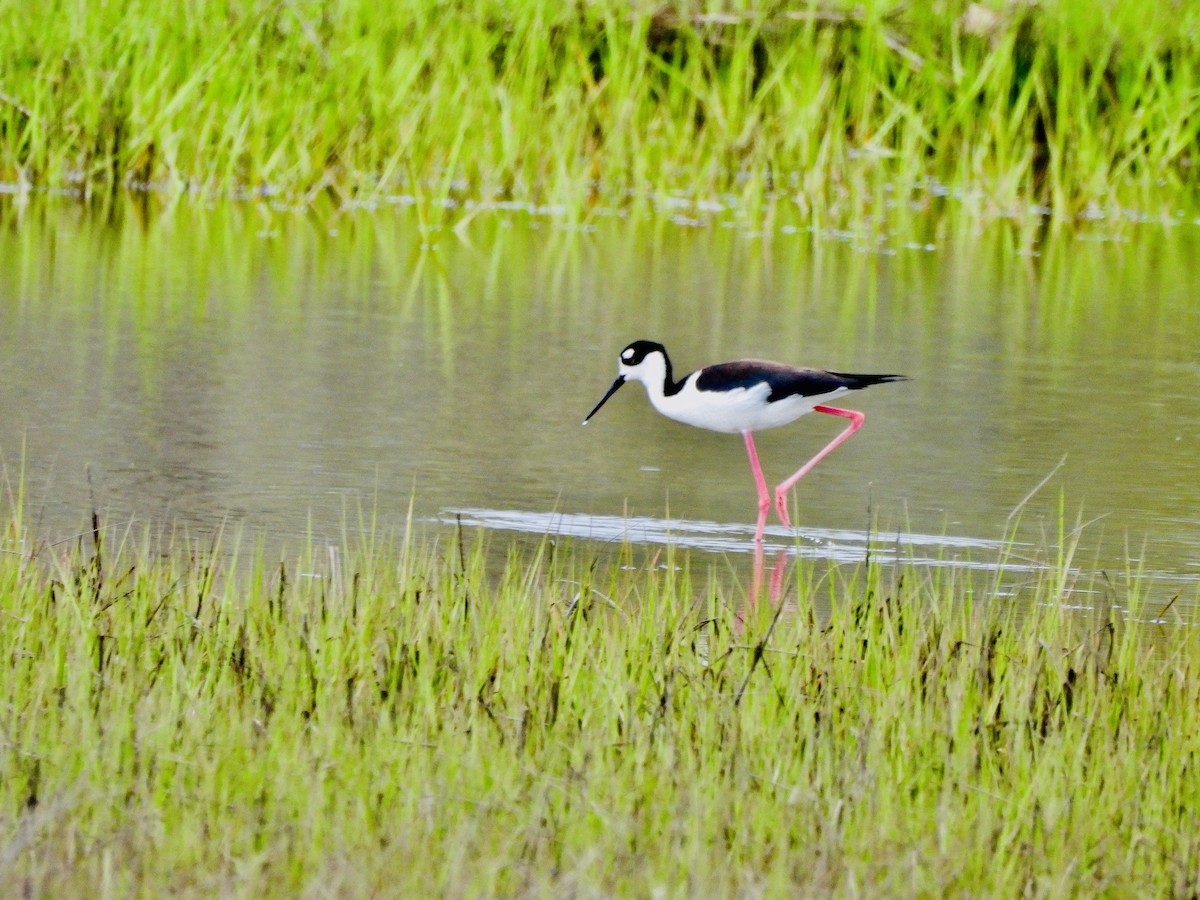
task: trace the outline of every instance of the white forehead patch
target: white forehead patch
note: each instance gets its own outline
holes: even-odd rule
[[[627,349],[622,353],[621,357],[623,361],[628,362],[632,360],[635,356],[635,352],[631,349]]]

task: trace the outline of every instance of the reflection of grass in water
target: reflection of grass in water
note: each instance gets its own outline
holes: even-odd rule
[[[282,564],[224,546],[116,534],[47,546],[14,527],[0,555],[0,652],[7,665],[0,689],[0,876],[37,894],[74,894],[103,882],[112,891],[292,894],[314,885],[337,894],[650,893],[826,892],[1019,894],[1028,891],[1187,894],[1195,889],[1197,783],[1193,770],[1200,725],[1200,650],[1182,623],[1149,645],[1120,614],[1063,612],[1076,598],[1053,576],[1031,587],[1019,609],[955,578],[850,566],[816,582],[803,569],[784,615],[715,580],[706,587],[682,557],[638,563],[634,548],[601,565],[579,550],[547,543],[489,572],[484,546],[447,541],[433,547],[376,533],[354,545],[312,547]]]
[[[257,205],[222,203],[212,210],[184,201],[145,214],[134,204],[114,203],[108,223],[53,203],[35,203],[23,210],[0,204],[0,267],[38,328],[92,319],[105,334],[105,366],[121,364],[122,339],[149,345],[165,330],[216,324],[232,334],[248,334],[260,318],[308,331],[332,308],[377,313],[392,342],[409,341],[415,329],[448,377],[483,323],[517,336],[511,352],[529,354],[522,336],[548,334],[608,363],[613,349],[638,336],[667,340],[682,368],[735,355],[756,355],[827,366],[890,365],[901,370],[966,365],[981,394],[999,386],[1018,399],[1031,378],[1055,378],[1081,356],[1117,360],[1128,354],[1131,333],[1152,359],[1186,368],[1198,320],[1192,313],[1194,229],[1110,221],[1032,236],[1018,223],[999,223],[981,231],[968,217],[915,221],[894,230],[866,228],[844,235],[780,232],[753,238],[734,228],[681,229],[664,222],[603,221],[584,237],[522,214],[491,213],[476,217],[459,233],[443,231],[431,246],[412,212],[339,210],[320,203],[302,215]],[[1015,363],[995,369],[980,364],[980,334],[996,337],[985,351]]]
[[[607,375],[614,350],[637,336],[667,340],[680,371],[730,356],[754,355],[832,367],[885,365],[906,373],[956,371],[967,392],[1012,406],[1008,423],[1025,428],[1029,401],[1046,385],[1075,380],[1079,359],[1122,360],[1140,348],[1145,398],[1184,394],[1198,325],[1191,287],[1195,229],[1102,222],[1076,230],[1050,229],[1031,249],[1023,226],[1001,222],[981,231],[967,219],[917,220],[911,230],[859,229],[872,239],[781,232],[755,239],[733,228],[679,229],[667,222],[603,221],[584,237],[519,214],[478,215],[459,235],[446,230],[430,248],[411,212],[338,211],[323,203],[300,215],[255,204],[220,203],[212,210],[184,200],[145,216],[134,204],[114,203],[110,223],[57,204],[0,205],[0,263],[27,326],[81,341],[95,330],[103,339],[68,348],[62,364],[78,367],[81,381],[129,365],[131,344],[149,390],[168,381],[156,344],[167,334],[195,334],[198,325],[219,334],[334,340],[360,342],[364,329],[386,341],[395,360],[436,370],[448,380],[465,377],[462,362],[482,344],[511,354],[513,371],[527,375],[542,346],[573,346],[580,365]],[[1095,441],[1094,428],[1113,412],[1096,401],[1097,413],[1060,422],[1072,438],[1052,441],[1047,466],[1064,450]],[[922,417],[942,399],[938,379],[920,378],[887,403],[903,405],[912,396]],[[1106,364],[1088,377],[1126,383]],[[1106,234],[1119,241],[1080,240]]]
[[[1103,16],[1083,2],[923,5],[833,3],[790,11],[693,13],[687,3],[631,12],[627,4],[453,3],[381,7],[361,1],[194,5],[186,11],[133,1],[85,5],[66,17],[53,5],[15,4],[0,20],[4,82],[0,96],[0,179],[95,188],[125,182],[254,191],[265,185],[305,202],[327,192],[341,200],[399,194],[414,196],[425,225],[435,227],[447,217],[441,201],[464,197],[562,203],[576,216],[593,204],[635,204],[672,190],[696,199],[733,198],[755,212],[781,196],[825,222],[852,219],[908,195],[931,177],[980,195],[988,212],[1010,213],[1038,201],[1069,217],[1091,202],[1148,202],[1163,178],[1170,187],[1191,182],[1198,126],[1196,10],[1123,0],[1106,4]],[[919,190],[918,203],[930,203],[939,191]]]

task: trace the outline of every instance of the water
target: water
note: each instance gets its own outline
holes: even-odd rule
[[[0,450],[10,478],[23,469],[31,525],[52,536],[76,533],[95,498],[109,522],[181,526],[198,535],[231,526],[287,544],[359,528],[359,513],[398,528],[410,511],[435,533],[464,510],[466,521],[497,530],[611,534],[614,521],[637,520],[708,553],[742,554],[754,515],[754,489],[740,439],[686,428],[653,414],[638,384],[619,392],[585,429],[578,423],[612,381],[619,349],[635,337],[664,341],[680,374],[708,362],[750,355],[850,371],[903,372],[914,379],[854,395],[868,424],[801,483],[796,493],[802,540],[844,545],[846,535],[874,532],[942,543],[921,555],[986,556],[1007,536],[1012,510],[1049,475],[1023,510],[1016,536],[1033,546],[1058,539],[1059,522],[1086,522],[1076,562],[1114,574],[1147,571],[1162,594],[1195,599],[1200,568],[1200,310],[1192,286],[1200,280],[1200,225],[1095,222],[1082,231],[1043,236],[1035,226],[918,219],[901,231],[821,232],[797,224],[751,229],[731,215],[703,228],[603,217],[586,230],[518,211],[487,212],[457,231],[423,232],[410,210],[293,212],[250,203],[208,206],[188,201],[152,213],[132,204],[100,217],[68,202],[3,200],[0,211]],[[843,421],[815,414],[759,438],[767,478],[780,481],[835,434]]]

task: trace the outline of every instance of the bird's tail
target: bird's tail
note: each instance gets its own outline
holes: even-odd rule
[[[883,383],[910,380],[907,376],[896,374],[867,374],[845,373],[831,373],[850,382],[849,386],[852,391]]]

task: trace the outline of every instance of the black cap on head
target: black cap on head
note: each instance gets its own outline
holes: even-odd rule
[[[638,340],[627,345],[621,353],[620,357],[622,364],[629,366],[635,366],[639,364],[652,352],[659,352],[665,354],[665,348],[661,343],[645,340]]]

